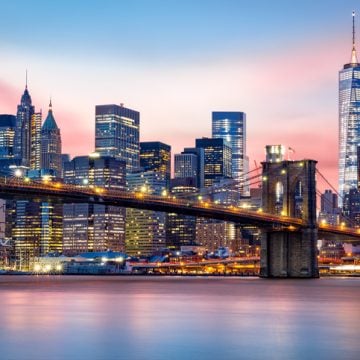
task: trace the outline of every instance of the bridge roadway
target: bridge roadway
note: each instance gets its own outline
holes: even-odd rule
[[[229,221],[242,225],[250,225],[281,230],[296,231],[307,226],[302,219],[270,214],[259,211],[252,211],[232,206],[228,206],[202,201],[193,201],[176,198],[172,196],[157,196],[139,192],[135,193],[92,186],[79,186],[50,181],[32,181],[20,178],[0,178],[0,198],[22,200],[27,199],[35,201],[51,201],[65,203],[89,203],[116,206],[181,214]],[[318,228],[320,236],[331,235],[346,241],[360,241],[360,229],[349,228],[342,226],[337,227],[319,223]]]

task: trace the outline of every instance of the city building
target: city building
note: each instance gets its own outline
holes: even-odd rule
[[[16,116],[4,114],[0,114],[0,159],[14,159],[14,141],[16,121]]]
[[[32,114],[31,121],[31,141],[30,158],[29,169],[37,170],[41,168],[42,135],[41,129],[42,115],[41,111],[36,113]]]
[[[231,170],[232,178],[237,182],[238,188],[242,195],[248,195],[249,190],[245,188],[245,179],[244,177],[249,168],[248,163],[248,159],[246,155],[246,114],[243,112],[217,111],[212,113],[212,138],[221,138],[227,141],[231,148],[232,154],[232,168]]]
[[[347,226],[355,227],[359,227],[360,223],[360,191],[357,189],[349,189],[351,190],[347,193],[345,195],[343,203],[343,213],[345,217],[343,220],[349,225]]]
[[[358,188],[358,146],[360,143],[360,64],[357,57],[355,42],[355,15],[353,12],[353,27],[352,48],[350,62],[344,65],[343,69],[339,73],[339,195],[339,206],[343,208],[343,200],[350,190]]]
[[[338,206],[338,196],[329,189],[326,189],[321,195],[320,199],[321,203],[321,207],[318,219],[319,222],[331,225],[339,225],[340,221],[340,216],[341,212]],[[352,202],[347,200],[344,204],[348,211],[350,211],[349,207],[345,203],[349,204]]]
[[[141,256],[148,256],[165,247],[165,230],[166,214],[162,212],[147,210],[134,209],[128,208],[126,212],[126,253],[130,255]],[[167,192],[167,183],[166,174],[156,171],[143,171],[139,170],[138,172],[127,173],[127,191],[134,192],[145,194],[160,195],[166,196]]]
[[[221,178],[232,178],[232,157],[231,148],[229,144],[225,139],[221,138],[203,138],[199,139],[196,139],[196,148],[200,148],[204,150],[204,186],[207,187],[212,186],[215,181]]]
[[[80,252],[93,251],[104,251],[108,250],[119,251],[123,251],[125,246],[125,209],[115,206],[86,203],[63,204],[63,250],[66,255],[73,255]],[[86,187],[103,187],[107,189],[125,190],[126,181],[125,176],[125,162],[108,156],[100,156],[97,152],[88,156],[79,156],[64,164],[64,182],[68,184],[78,185]]]
[[[12,115],[2,114],[0,116],[0,173],[4,176],[8,176],[12,174],[12,168],[20,165],[20,159],[15,159],[14,155],[15,153],[15,136],[16,120],[16,116]]]
[[[181,178],[194,178],[196,183],[197,188],[200,189],[204,187],[204,148],[185,148],[184,151],[179,154],[175,154],[174,159],[174,177],[178,179]]]
[[[140,167],[146,171],[154,171],[159,172],[165,175],[167,183],[168,188],[170,184],[171,170],[171,146],[158,141],[152,141],[150,142],[140,142]]]
[[[140,163],[139,162],[140,148],[139,141],[140,119],[140,113],[137,111],[129,109],[120,104],[120,106],[112,104],[113,105],[97,105],[95,111],[96,111],[95,144],[95,151],[103,156],[108,156],[117,158],[126,162],[126,168],[128,172],[139,168]]]
[[[166,246],[171,249],[179,249],[183,246],[195,245],[196,235],[196,217],[188,215],[173,213],[167,213],[166,228]],[[180,198],[187,198],[192,200],[196,200],[199,194],[195,175],[190,177],[177,177],[171,180],[170,187],[170,196],[174,196]],[[192,154],[185,154],[188,155],[195,156]]]
[[[62,149],[61,134],[54,117],[52,107],[52,103],[50,99],[49,109],[47,117],[44,122],[41,128],[41,168],[44,169],[49,170],[53,173],[54,177],[62,177],[62,155],[61,151]]]
[[[16,201],[7,201],[6,205],[7,209],[7,220],[12,226],[6,230],[9,232],[6,237],[12,239],[12,244],[14,248],[15,263],[15,267],[20,270],[32,270],[34,263],[36,257],[43,256],[51,252],[62,252],[62,205],[48,202],[39,202],[24,200],[18,200]]]
[[[35,112],[35,108],[32,104],[32,100],[27,87],[27,81],[26,83],[25,89],[21,99],[19,106],[18,104],[17,110],[15,134],[15,146],[14,153],[15,157],[21,159],[21,165],[28,167],[30,166],[31,150],[32,136],[31,132],[32,128],[31,124],[32,116]]]

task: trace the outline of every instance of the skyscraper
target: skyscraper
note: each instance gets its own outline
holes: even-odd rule
[[[104,251],[108,249],[115,251],[124,251],[125,233],[125,209],[119,207],[107,205],[82,203],[77,203],[73,204],[64,204],[63,216],[63,240],[64,252],[68,254],[75,254],[80,252],[93,251]],[[125,190],[125,162],[108,156],[100,156],[96,153],[90,156],[79,156],[64,164],[64,181],[70,184],[86,186],[100,186],[108,189]]]
[[[344,65],[343,69],[339,73],[339,191],[340,195],[339,200],[339,205],[343,207],[343,200],[346,194],[352,189],[358,189],[359,182],[358,175],[358,147],[360,144],[360,63],[358,62],[355,44],[355,13],[352,14],[353,24],[352,49],[350,63]]]
[[[153,171],[158,172],[164,174],[167,182],[168,187],[170,183],[171,169],[171,146],[158,141],[152,141],[150,142],[140,142],[140,167],[144,169],[144,171]]]
[[[31,150],[31,122],[32,116],[35,112],[35,108],[32,104],[32,100],[27,87],[27,81],[26,84],[25,89],[21,99],[20,103],[17,108],[17,116],[15,134],[15,157],[21,159],[21,164],[28,167],[30,166]]]
[[[13,115],[0,114],[0,159],[14,159],[14,139],[15,135],[16,117]]]
[[[219,180],[222,178],[232,178],[232,154],[230,145],[225,139],[221,138],[202,138],[200,139],[196,139],[196,148],[200,148],[204,149],[204,186],[208,187],[213,185],[214,181]]]
[[[29,165],[30,169],[37,170],[41,169],[41,148],[42,136],[41,132],[42,112],[35,112],[31,117],[31,123],[30,127],[31,127],[30,161]]]
[[[95,146],[95,151],[104,156],[108,156],[115,157],[126,162],[126,168],[128,172],[133,170],[139,168],[139,160],[140,148],[139,141],[140,119],[140,112],[126,108],[122,105],[120,106],[112,104],[113,105],[96,105],[96,112]]]
[[[129,208],[126,212],[126,252],[130,255],[149,255],[165,246],[165,229],[166,213],[157,211],[134,209]],[[140,171],[127,174],[127,187],[129,191],[134,192],[156,195],[162,195],[167,189],[166,174],[152,170],[150,171]]]
[[[50,99],[49,109],[47,117],[42,126],[41,131],[41,168],[44,169],[49,170],[53,173],[55,177],[61,177],[62,158],[61,151],[61,147],[62,147],[60,130],[57,125],[53,114],[51,101]]]
[[[175,178],[186,178],[190,177],[194,178],[196,184],[195,186],[199,189],[204,187],[204,148],[184,148],[184,151],[180,154],[176,154],[174,160],[175,174],[174,172]]]
[[[232,152],[232,177],[238,184],[239,189],[243,195],[244,187],[244,173],[248,167],[246,163],[247,162],[246,151],[246,114],[243,112],[212,112],[212,138],[221,138],[227,141],[230,145]]]

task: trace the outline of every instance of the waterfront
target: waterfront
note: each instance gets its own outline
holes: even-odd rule
[[[1,359],[219,359],[358,359],[360,354],[360,314],[359,310],[360,278],[324,278],[313,280],[267,280],[255,278],[137,277],[43,276],[1,276],[0,281],[1,306],[0,311],[1,326],[0,333]]]

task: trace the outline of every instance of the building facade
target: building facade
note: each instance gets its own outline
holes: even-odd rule
[[[3,160],[14,159],[14,140],[15,136],[16,118],[14,115],[0,114],[0,159]]]
[[[231,146],[225,139],[221,138],[202,138],[200,139],[196,139],[196,148],[203,149],[204,153],[204,186],[208,187],[213,185],[215,181],[221,178],[232,178],[232,157]]]
[[[60,130],[58,127],[53,114],[52,105],[51,101],[50,101],[48,114],[42,126],[41,131],[41,168],[44,169],[49,170],[53,173],[55,177],[61,177],[62,173],[62,146]]]
[[[114,105],[114,104],[112,105],[97,105],[95,110],[96,112],[95,145],[95,151],[104,156],[108,156],[117,158],[126,162],[127,171],[131,171],[139,168],[140,162],[139,164],[140,147],[139,142],[140,120],[140,113],[137,111],[129,109],[123,106]]]
[[[162,212],[147,210],[134,209],[128,208],[126,212],[126,253],[135,256],[148,256],[165,247],[165,230],[166,214]],[[165,195],[168,189],[166,175],[160,172],[151,170],[153,171],[140,171],[127,174],[127,187],[128,191],[142,194]]]
[[[106,205],[85,203],[76,203],[74,204],[64,204],[63,213],[63,249],[65,254],[72,255],[82,252],[89,251],[103,251],[107,250],[120,251],[124,251],[125,243],[125,209],[119,207]],[[64,182],[70,184],[88,187],[103,187],[107,189],[125,190],[126,181],[125,178],[125,162],[121,160],[106,156],[101,156],[96,153],[91,156],[79,156],[64,164]]]
[[[17,108],[17,117],[15,133],[15,157],[21,159],[21,163],[25,166],[30,166],[31,137],[31,120],[32,116],[35,112],[35,108],[32,104],[32,100],[30,95],[26,83],[26,86],[20,102]]]
[[[171,174],[171,146],[158,141],[153,141],[151,142],[140,142],[140,167],[146,171],[152,171],[159,172],[165,175],[167,183],[167,187],[169,187]]]
[[[234,112],[224,111],[218,112],[212,112],[212,138],[221,138],[227,141],[230,145],[232,152],[232,178],[237,182],[241,195],[248,195],[247,189],[245,194],[245,180],[244,176],[248,167],[248,160],[246,154],[246,114],[243,112]]]
[[[343,207],[343,200],[346,194],[352,189],[358,189],[358,147],[360,144],[360,64],[358,61],[355,45],[355,25],[354,23],[355,15],[353,12],[353,42],[352,46],[351,59],[349,63],[344,65],[343,69],[339,73],[339,191],[340,195],[339,200],[339,205]]]

